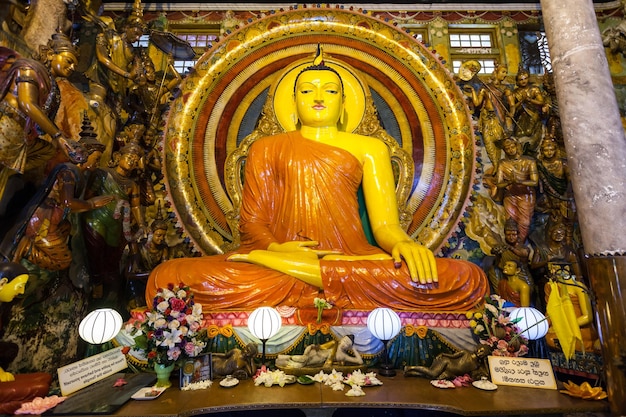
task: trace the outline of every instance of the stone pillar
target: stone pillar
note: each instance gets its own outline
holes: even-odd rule
[[[24,40],[30,48],[38,53],[39,47],[46,44],[53,34],[60,30],[66,34],[70,23],[67,18],[67,6],[63,0],[38,0],[32,3],[26,18],[27,22],[21,34]]]
[[[597,296],[596,317],[601,334],[602,348],[611,413],[615,415],[626,415],[626,385],[624,381],[623,359],[626,352],[625,340],[616,341],[613,336],[621,334],[626,327],[626,315],[622,298],[608,299],[623,296],[624,268],[606,266],[605,262],[613,266],[612,259],[626,252],[626,142],[612,82],[592,0],[568,0],[566,5],[560,0],[541,0],[542,13],[550,51],[566,149],[585,251],[589,259],[591,288]],[[612,293],[615,288],[622,288],[620,292]],[[611,343],[620,344],[610,348]]]

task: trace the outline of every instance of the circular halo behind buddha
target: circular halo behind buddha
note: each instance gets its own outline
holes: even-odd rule
[[[471,119],[463,98],[447,69],[424,45],[405,32],[364,12],[319,6],[272,13],[231,33],[201,57],[193,71],[183,82],[180,95],[172,104],[166,127],[163,147],[165,182],[170,200],[185,233],[203,254],[222,253],[237,246],[237,187],[244,161],[233,165],[233,157],[256,138],[292,129],[295,124],[285,103],[273,101],[294,83],[279,83],[280,77],[295,77],[296,70],[285,73],[285,69],[314,56],[318,44],[322,44],[329,63],[339,68],[354,94],[354,108],[364,106],[363,115],[359,111],[348,117],[346,130],[379,137],[397,150],[398,178],[398,196],[404,226],[411,237],[433,250],[438,250],[455,229],[468,201],[474,179],[475,152]],[[410,173],[410,178],[402,178],[402,172]],[[403,172],[402,164],[411,164]]]

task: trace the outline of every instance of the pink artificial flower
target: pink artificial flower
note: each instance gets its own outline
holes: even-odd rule
[[[195,352],[195,346],[193,343],[189,342],[187,343],[186,343],[184,347],[185,353],[189,356],[193,356]]]
[[[127,384],[127,381],[123,378],[118,378],[114,384],[113,383],[113,387],[120,387]]]
[[[133,320],[136,322],[142,323],[146,321],[146,314],[148,311],[147,307],[144,309],[134,309],[130,311],[131,318],[131,322]]]
[[[499,340],[497,344],[497,349],[502,350],[507,350],[508,348],[508,343],[504,340]]]
[[[22,403],[20,408],[13,413],[15,414],[42,414],[46,411],[54,407],[65,400],[67,397],[61,397],[55,395],[48,397],[38,397],[34,398],[31,402]]]
[[[472,383],[472,378],[467,374],[466,374],[462,376],[457,376],[452,382],[455,386],[456,387],[461,387],[468,386]]]
[[[189,327],[190,331],[195,332],[197,332],[200,328],[201,327],[200,323],[195,321],[191,321],[189,324]]]
[[[183,311],[186,309],[186,304],[183,300],[176,298],[170,300],[170,307],[173,309],[171,310],[180,311],[178,312]]]
[[[174,347],[170,349],[167,352],[168,359],[171,360],[176,361],[180,357],[181,351],[179,347]]]

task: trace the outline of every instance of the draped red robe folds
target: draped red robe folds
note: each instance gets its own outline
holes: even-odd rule
[[[226,260],[229,254],[193,258],[173,259],[157,266],[150,275],[146,295],[149,306],[158,288],[168,284],[183,282],[191,287],[196,301],[202,304],[205,311],[251,309],[264,305],[312,308],[314,297],[323,297],[339,308],[368,310],[385,305],[397,310],[464,311],[479,303],[488,291],[487,277],[479,267],[469,262],[437,257],[439,288],[431,288],[411,282],[406,264],[396,270],[393,261],[320,261],[324,291],[321,295],[318,289],[297,279],[271,269],[251,264]],[[357,191],[363,174],[359,161],[345,150],[303,138],[297,131],[257,140],[251,147],[245,167],[245,182],[240,220],[241,245],[236,253],[247,253],[254,249],[267,249],[270,243],[300,240],[314,240],[319,242],[318,249],[338,250],[347,255],[363,255],[381,253],[381,249],[369,244],[363,231],[358,211]]]

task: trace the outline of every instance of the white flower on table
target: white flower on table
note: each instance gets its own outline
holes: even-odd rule
[[[278,385],[282,387],[287,384],[291,383],[295,381],[295,377],[292,375],[286,375],[283,371],[279,370],[269,371],[262,372],[254,379],[255,386],[263,385],[267,387],[271,387],[273,385]]]
[[[360,385],[355,385],[351,387],[351,389],[344,395],[349,396],[363,396],[366,394],[365,393]]]

